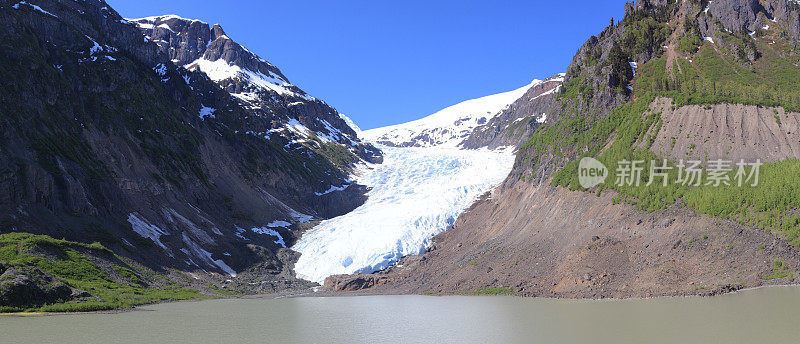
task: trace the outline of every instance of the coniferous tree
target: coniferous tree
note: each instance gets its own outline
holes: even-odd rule
[[[609,83],[612,88],[617,87],[625,87],[633,77],[633,72],[627,56],[618,43],[616,41],[609,52],[609,56],[608,58],[612,68]]]

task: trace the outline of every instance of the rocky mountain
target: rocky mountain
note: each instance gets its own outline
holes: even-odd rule
[[[247,129],[251,131],[264,130],[270,135],[274,133],[288,137],[295,144],[303,144],[338,163],[344,168],[361,159],[371,162],[380,162],[380,152],[372,146],[362,143],[350,125],[351,121],[324,102],[309,95],[289,81],[279,69],[234,41],[225,33],[219,24],[210,25],[199,20],[186,19],[173,15],[167,15],[128,20],[140,28],[147,39],[155,43],[158,47],[176,66],[203,73],[236,98],[242,106],[253,111],[271,126],[266,129],[259,125]]]
[[[281,71],[228,38],[219,27],[172,17],[154,18],[150,30],[145,19],[135,22],[124,19],[102,0],[50,0],[4,1],[0,2],[0,122],[0,262],[6,275],[0,291],[6,295],[37,295],[37,281],[47,281],[48,285],[69,285],[73,294],[58,298],[90,303],[81,309],[113,308],[160,300],[191,297],[179,287],[192,286],[213,293],[220,288],[266,292],[310,285],[295,279],[290,267],[298,255],[287,249],[312,222],[344,213],[363,203],[365,189],[350,181],[352,166],[361,161],[380,161],[380,152],[359,140],[343,115],[289,83]]]
[[[518,147],[539,126],[547,120],[548,116],[552,116],[552,112],[556,107],[556,98],[563,83],[565,74],[562,73],[533,83],[524,94],[485,123],[474,128],[459,145],[465,148],[475,149],[482,147],[496,148],[506,146]]]

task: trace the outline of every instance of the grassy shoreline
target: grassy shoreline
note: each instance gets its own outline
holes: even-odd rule
[[[56,239],[49,236],[26,233],[0,233],[0,276],[0,297],[7,297],[6,304],[0,307],[0,313],[25,312],[45,312],[49,313],[109,311],[168,301],[194,300],[215,297],[179,284],[164,276],[119,256],[99,243],[88,244]],[[25,296],[24,290],[35,291],[38,297]],[[72,290],[72,295],[64,294],[65,286]]]

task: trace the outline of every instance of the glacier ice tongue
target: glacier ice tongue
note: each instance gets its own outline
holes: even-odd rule
[[[451,227],[459,214],[473,203],[479,196],[495,187],[507,176],[513,166],[514,156],[511,149],[495,150],[462,150],[444,147],[404,148],[379,147],[384,151],[384,164],[361,168],[357,182],[371,188],[366,202],[350,213],[324,221],[306,233],[291,249],[303,253],[294,267],[298,277],[322,283],[327,276],[360,272],[373,272],[390,266],[403,256],[422,253],[428,247],[433,236]]]

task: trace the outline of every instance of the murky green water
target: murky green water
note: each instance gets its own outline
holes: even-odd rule
[[[33,317],[0,317],[0,342],[17,343],[363,343],[646,343],[800,343],[800,287],[786,288],[768,288],[709,298],[664,298],[644,300],[557,300],[491,296],[483,297],[457,296],[389,296],[221,300],[175,303],[143,307],[138,311],[115,314],[86,314]]]

